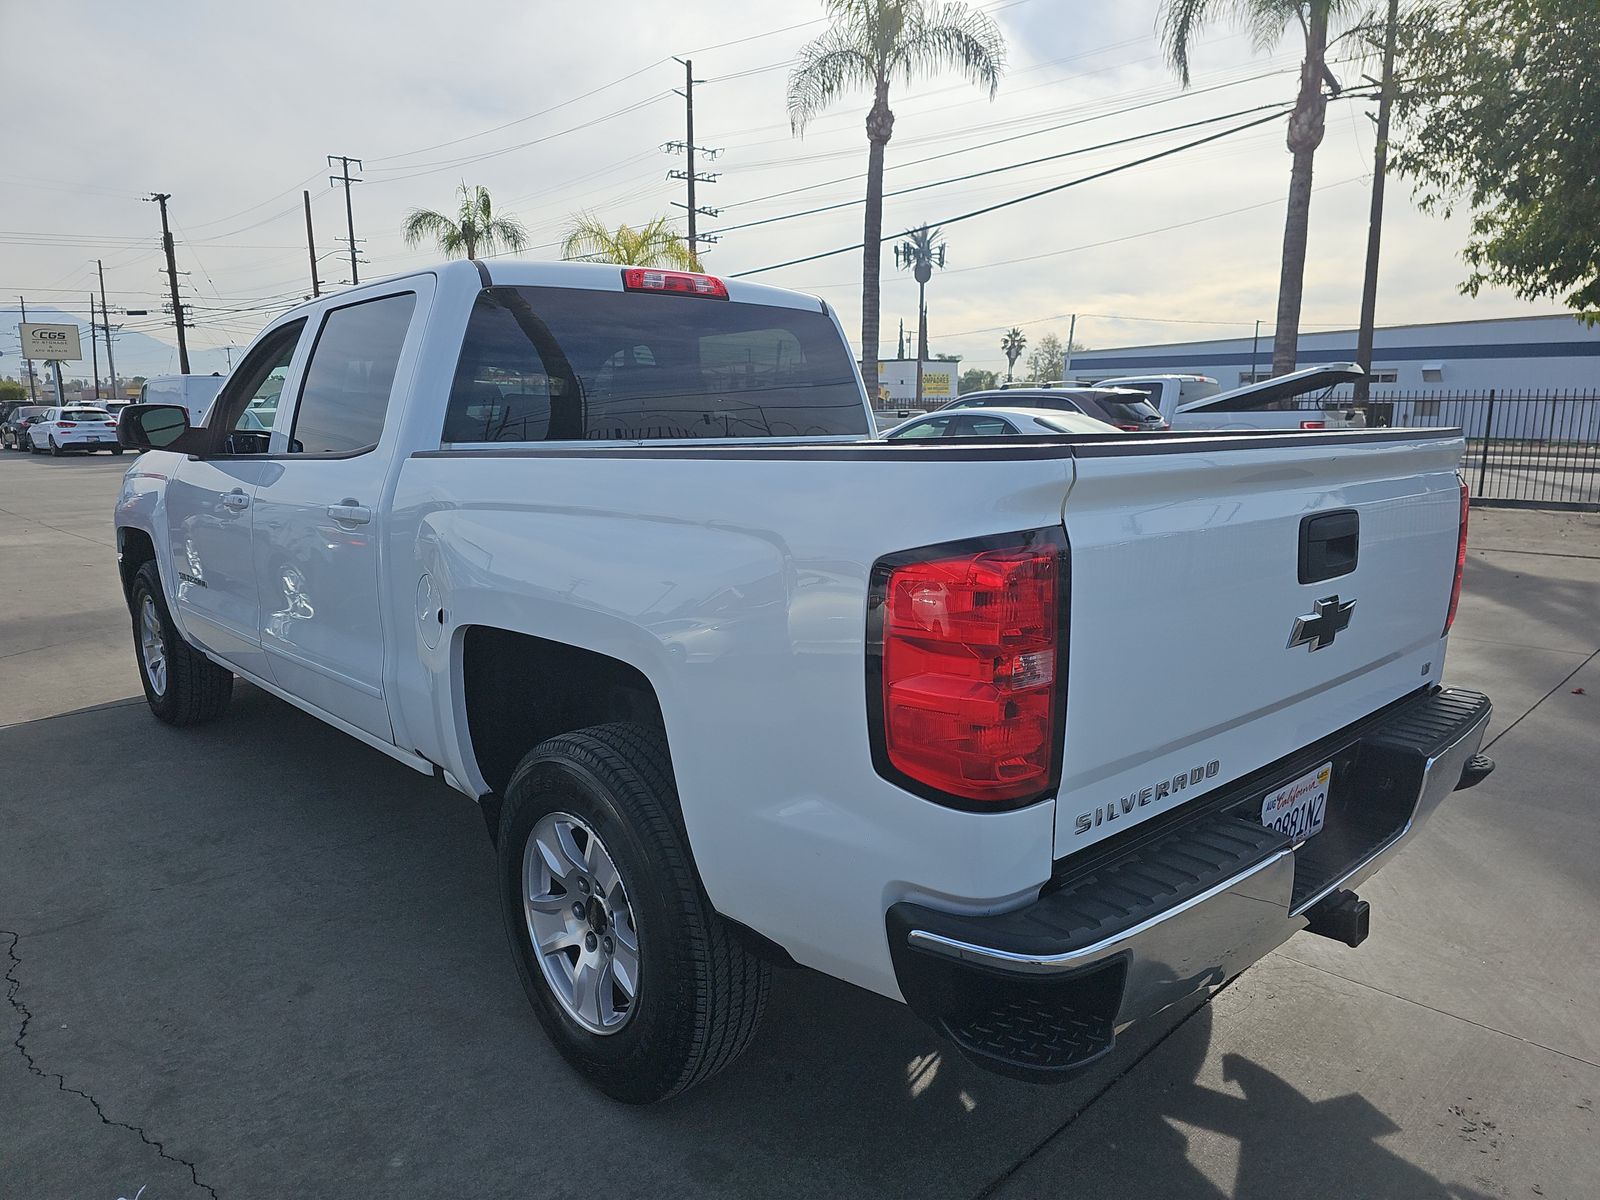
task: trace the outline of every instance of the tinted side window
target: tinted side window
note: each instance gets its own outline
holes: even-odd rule
[[[304,328],[304,321],[295,321],[266,335],[242,360],[207,415],[207,427],[211,432],[213,450],[231,454],[263,454],[267,452],[271,416],[275,415],[278,394]],[[164,395],[159,387],[151,397],[147,385],[143,393],[151,402],[178,403],[182,394]],[[269,422],[263,426],[261,419],[262,412],[268,412]]]
[[[317,337],[302,385],[289,444],[290,453],[314,455],[355,453],[374,449],[380,437],[391,397],[397,366],[415,305],[415,295],[407,293],[331,310]]]
[[[479,294],[464,338],[442,432],[445,443],[590,439],[739,438],[869,434],[856,368],[833,322],[820,311],[665,295],[563,288],[495,287]]]

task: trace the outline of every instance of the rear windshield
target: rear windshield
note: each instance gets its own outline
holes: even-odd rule
[[[496,287],[483,290],[474,304],[452,386],[442,440],[451,443],[600,439],[699,439],[868,435],[869,427],[855,366],[833,322],[821,312],[680,296],[537,287]]]
[[[1159,412],[1152,404],[1145,400],[1135,400],[1127,398],[1114,398],[1103,394],[1096,397],[1096,401],[1118,420],[1125,420],[1133,422],[1141,422],[1160,418]]]
[[[103,410],[81,409],[67,409],[62,412],[61,420],[74,421],[72,420],[82,421],[109,420],[110,414]]]

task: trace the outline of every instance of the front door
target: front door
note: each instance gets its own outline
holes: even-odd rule
[[[187,638],[240,670],[259,675],[265,673],[259,637],[259,601],[253,556],[252,507],[260,481],[277,466],[263,457],[279,393],[287,379],[304,321],[296,321],[267,334],[240,363],[214,413],[220,427],[208,430],[208,454],[178,459],[167,484],[164,500],[170,558],[169,586],[175,603],[174,615]]]
[[[275,682],[286,691],[367,732],[389,741],[393,737],[383,690],[384,643],[379,601],[379,550],[383,529],[383,496],[395,433],[390,404],[420,297],[408,290],[327,310],[302,375],[285,450],[256,489],[254,571],[261,588],[260,639]]]

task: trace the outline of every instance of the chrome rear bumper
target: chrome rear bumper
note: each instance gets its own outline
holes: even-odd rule
[[[1110,1049],[1117,1031],[1203,988],[1218,986],[1306,927],[1308,910],[1340,889],[1356,888],[1420,827],[1458,785],[1478,752],[1492,709],[1481,694],[1452,690],[1420,695],[1253,776],[1251,780],[1160,832],[1130,831],[1080,869],[1058,872],[1057,884],[1025,909],[991,916],[952,915],[908,904],[891,907],[887,924],[899,982],[908,1002],[980,1064],[1029,1079],[1054,1078],[1076,1070]],[[1261,795],[1324,757],[1341,756],[1350,780],[1323,835],[1295,846],[1255,821]]]

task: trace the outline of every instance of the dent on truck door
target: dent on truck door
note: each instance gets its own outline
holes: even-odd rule
[[[176,615],[189,639],[239,669],[259,675],[266,673],[259,637],[259,596],[253,561],[253,506],[260,482],[274,472],[278,464],[264,458],[267,433],[278,396],[288,378],[304,321],[293,322],[269,333],[247,354],[216,403],[207,453],[179,461],[168,482],[164,499],[172,576],[167,581],[177,609]]]
[[[409,290],[328,310],[316,336],[294,408],[287,453],[274,464],[279,469],[259,485],[255,506],[255,572],[261,588],[260,637],[274,680],[288,692],[376,736],[393,739],[383,688],[384,641],[379,602],[379,549],[383,516],[380,509],[394,431],[390,405],[408,333],[419,307],[417,293]]]

